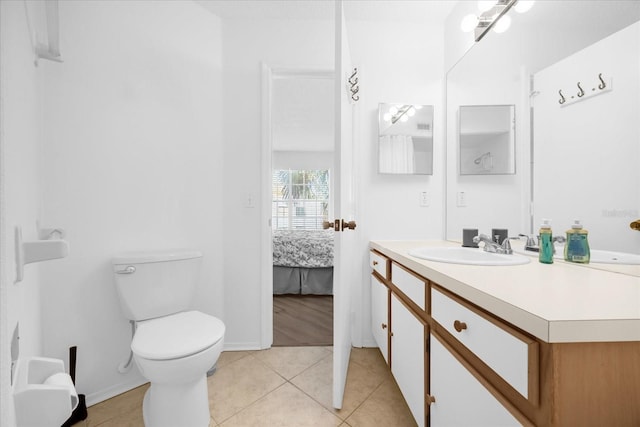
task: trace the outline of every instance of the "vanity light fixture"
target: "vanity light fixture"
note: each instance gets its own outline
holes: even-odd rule
[[[460,26],[462,31],[466,32],[475,31],[474,36],[476,42],[480,41],[489,30],[493,28],[496,32],[500,33],[506,31],[509,27],[511,22],[511,18],[505,15],[513,6],[519,13],[524,13],[532,7],[534,2],[533,0],[509,0],[485,1],[478,1],[479,15],[470,14],[464,17]]]
[[[392,106],[387,113],[383,114],[383,120],[387,122],[394,124],[399,121],[404,122],[408,121],[409,117],[415,116],[416,111],[416,107],[412,105],[399,105],[397,106]]]

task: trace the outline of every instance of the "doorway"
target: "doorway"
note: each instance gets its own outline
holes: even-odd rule
[[[331,179],[334,157],[334,126],[333,73],[329,71],[309,70],[284,70],[270,69],[269,83],[268,125],[271,186],[270,193],[271,231],[271,271],[273,295],[271,304],[273,320],[272,346],[327,346],[333,344],[333,233],[322,229],[322,223],[332,217]]]

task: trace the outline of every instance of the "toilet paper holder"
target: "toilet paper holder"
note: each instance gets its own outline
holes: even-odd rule
[[[35,357],[25,360],[17,360],[15,380],[13,386],[13,394],[17,426],[59,426],[67,420],[79,403],[79,398],[70,376],[64,372],[64,365],[61,360],[49,358]]]

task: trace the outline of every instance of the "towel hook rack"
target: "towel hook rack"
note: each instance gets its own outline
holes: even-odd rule
[[[351,75],[348,79],[350,95],[352,101],[356,102],[359,100],[359,96],[356,94],[359,92],[358,79],[357,75],[358,73],[358,69],[354,67]]]
[[[578,82],[577,85],[579,92],[577,94],[578,97],[580,98],[584,96],[585,94],[585,93],[581,86],[580,82]]]

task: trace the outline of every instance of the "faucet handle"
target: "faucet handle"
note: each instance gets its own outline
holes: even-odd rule
[[[502,245],[501,244],[502,252],[505,254],[512,254],[513,252],[510,242],[511,239],[518,239],[518,237],[512,237],[510,238],[508,237],[504,239]]]
[[[525,247],[537,247],[537,244],[535,240],[535,236],[531,235],[521,234],[517,235],[520,237],[524,237],[527,239],[525,245]]]

